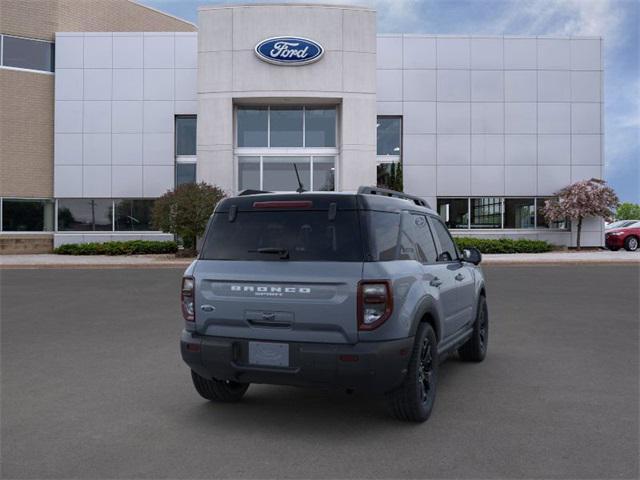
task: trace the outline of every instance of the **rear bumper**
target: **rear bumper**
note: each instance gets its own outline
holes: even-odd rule
[[[205,336],[183,331],[181,339],[181,352],[183,360],[197,373],[203,377],[242,382],[303,386],[319,386],[345,388],[380,393],[388,391],[399,385],[405,376],[413,344],[413,337],[404,339],[381,342],[364,342],[353,344],[289,343],[289,367],[268,367],[249,365],[248,360],[248,340],[244,339]]]

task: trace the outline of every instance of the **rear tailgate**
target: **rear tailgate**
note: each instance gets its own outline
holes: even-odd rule
[[[359,217],[354,196],[306,194],[262,195],[230,198],[222,202],[209,225],[201,255],[195,270],[196,290],[196,327],[199,332],[207,335],[278,341],[336,343],[355,343],[357,339],[356,301],[358,283],[362,277],[363,257]]]
[[[202,334],[225,337],[281,341],[329,343],[355,343],[357,339],[357,323],[356,314],[357,286],[362,274],[362,262],[335,262],[211,261],[198,261],[196,269],[196,328]]]

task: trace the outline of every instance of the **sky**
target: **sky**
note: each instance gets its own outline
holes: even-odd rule
[[[604,40],[605,84],[605,179],[616,191],[621,201],[640,202],[640,1],[635,0],[339,0],[322,0],[317,3],[363,4],[377,8],[378,33],[468,34],[473,35],[573,35],[602,36]],[[219,3],[253,3],[245,0],[239,2],[196,0],[137,0],[141,3],[197,24],[197,6]],[[313,0],[306,0],[302,3],[313,3]],[[264,0],[259,3],[271,3]],[[293,0],[288,3],[300,3]]]

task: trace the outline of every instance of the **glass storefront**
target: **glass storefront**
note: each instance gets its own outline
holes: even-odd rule
[[[113,227],[113,202],[109,199],[59,199],[57,212],[58,226],[58,231],[111,231]]]
[[[2,201],[2,231],[7,232],[34,232],[53,231],[54,227],[54,201],[46,199],[14,199],[4,198]]]

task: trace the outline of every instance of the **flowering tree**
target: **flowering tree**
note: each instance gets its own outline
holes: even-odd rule
[[[217,187],[202,182],[179,185],[174,191],[169,191],[155,201],[152,219],[153,226],[163,231],[179,235],[182,239],[185,250],[195,250],[196,244],[196,239],[204,233],[209,218],[218,202],[223,199],[225,195],[223,191]]]
[[[599,217],[608,221],[614,218],[614,210],[620,202],[613,189],[607,185],[605,181],[592,178],[593,179],[579,181],[562,189],[555,194],[556,199],[547,200],[543,209],[543,214],[548,221],[560,221],[567,218],[577,222],[577,250],[580,246],[582,222],[585,217]]]

